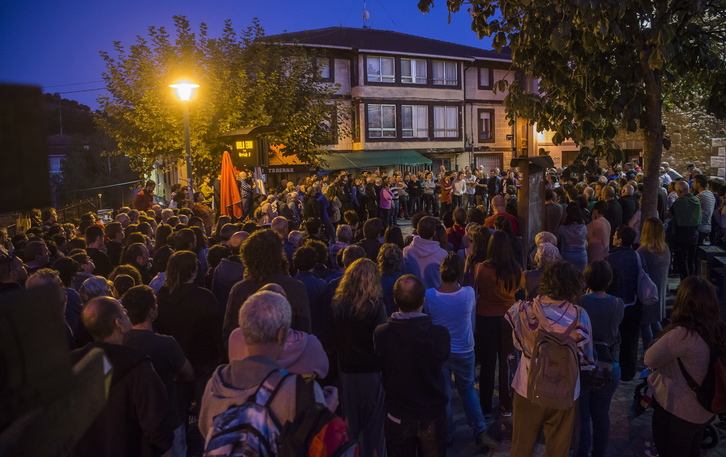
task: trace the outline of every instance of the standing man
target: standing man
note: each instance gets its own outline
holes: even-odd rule
[[[466,168],[464,181],[466,186],[463,202],[463,206],[466,211],[472,206],[476,206],[475,201],[475,196],[477,188],[476,186],[477,182],[477,178],[471,172],[467,166]]]
[[[443,365],[450,355],[450,335],[446,327],[433,324],[430,316],[422,312],[426,290],[421,280],[412,275],[404,275],[394,284],[394,299],[399,311],[392,314],[386,323],[377,326],[374,335],[374,350],[381,364],[383,387],[386,393],[385,406],[387,415],[384,429],[389,457],[406,457],[415,455],[418,447],[422,456],[441,457],[446,456],[446,406],[448,401],[445,391],[445,381],[442,370]]]
[[[85,237],[87,245],[87,249],[86,249],[88,256],[93,262],[95,266],[94,274],[101,276],[106,277],[110,274],[114,267],[109,257],[106,253],[106,249],[104,239],[104,229],[97,225],[90,225],[85,232]]]
[[[604,216],[608,221],[612,229],[610,243],[612,247],[612,236],[619,227],[624,224],[623,217],[623,208],[617,199],[615,199],[615,189],[611,186],[607,185],[602,188],[601,194],[602,200],[606,201],[608,205],[608,209]]]
[[[409,204],[408,212],[412,216],[416,213],[421,211],[421,201],[423,190],[422,184],[419,180],[417,175],[415,173],[411,175],[410,180],[408,184]]]
[[[239,177],[239,182],[240,194],[242,202],[242,207],[243,213],[241,219],[243,220],[250,215],[251,201],[254,189],[256,185],[253,181],[248,179],[248,175],[245,171],[241,171]]]
[[[716,201],[714,194],[708,189],[708,182],[705,175],[699,174],[694,177],[693,182],[693,189],[697,192],[696,196],[700,202],[702,214],[701,223],[698,228],[699,234],[698,241],[698,245],[703,245],[704,240],[711,234],[711,221]]]
[[[134,208],[140,211],[145,211],[152,208],[153,204],[153,200],[154,192],[156,184],[153,180],[148,180],[144,189],[140,190],[137,194],[134,200],[133,204]]]
[[[114,369],[106,404],[101,412],[70,453],[75,457],[93,456],[111,457],[153,455],[160,455],[172,447],[173,431],[166,422],[167,410],[167,393],[163,383],[154,369],[150,358],[122,344],[124,335],[132,329],[132,324],[124,309],[118,301],[109,297],[96,297],[86,304],[82,312],[83,325],[95,342],[72,352],[71,357],[74,362],[81,360],[92,348],[99,348],[104,351]]]
[[[678,196],[671,206],[670,210],[672,217],[667,229],[667,240],[673,246],[674,262],[678,270],[681,280],[695,273],[695,256],[699,238],[699,227],[702,222],[702,211],[700,201],[689,190],[688,183],[684,181],[678,181],[675,185],[675,190]]]

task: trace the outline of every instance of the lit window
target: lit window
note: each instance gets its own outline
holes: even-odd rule
[[[394,58],[390,57],[385,57],[369,56],[367,59],[367,80],[373,82],[395,82],[395,77]]]
[[[401,83],[426,84],[427,80],[427,65],[425,60],[401,59]]]
[[[371,138],[396,138],[396,105],[388,105],[368,104],[367,113],[368,136]]]
[[[412,105],[401,105],[402,138],[428,138],[428,106]]]
[[[457,68],[458,64],[456,62],[446,61],[433,61],[433,84],[438,85],[458,85],[458,75]]]

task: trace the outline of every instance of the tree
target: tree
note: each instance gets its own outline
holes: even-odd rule
[[[620,150],[613,140],[620,126],[632,132],[642,127],[644,138],[644,179],[643,219],[656,215],[658,179],[662,148],[670,145],[661,118],[666,101],[677,105],[686,102],[696,102],[718,117],[726,117],[726,57],[723,44],[726,40],[726,0],[565,0],[543,1],[521,0],[472,0],[467,2],[473,30],[480,36],[493,37],[493,46],[500,51],[506,46],[511,47],[513,66],[539,82],[539,93],[527,92],[521,80],[510,83],[505,101],[509,117],[521,116],[537,123],[538,128],[556,131],[553,141],[556,145],[569,138],[582,146],[580,158],[605,157],[611,164],[623,160]],[[460,11],[464,0],[446,0],[450,12]],[[433,0],[421,0],[417,6],[426,13],[433,4]],[[507,90],[507,82],[498,81],[497,90]]]
[[[264,31],[257,21],[239,34],[227,20],[219,38],[210,38],[205,24],[201,24],[196,35],[185,16],[174,16],[175,32],[174,38],[162,27],[149,27],[148,38],[138,36],[136,42],[126,50],[119,41],[114,43],[114,56],[107,52],[100,52],[107,69],[103,76],[110,95],[101,97],[99,101],[107,116],[99,121],[117,141],[120,149],[131,158],[132,168],[147,173],[159,159],[168,164],[175,163],[183,157],[182,103],[175,99],[169,84],[185,77],[200,85],[198,92],[190,103],[190,133],[195,174],[199,177],[216,172],[221,160],[221,154],[227,147],[219,138],[220,134],[239,127],[271,125],[277,129],[267,137],[273,145],[283,146],[282,153],[312,164],[318,163],[318,155],[324,151],[321,145],[328,144],[337,119],[330,119],[331,108],[336,108],[342,101],[334,96],[337,86],[323,82],[315,64],[315,56],[306,48],[294,46],[280,46],[264,36]]]

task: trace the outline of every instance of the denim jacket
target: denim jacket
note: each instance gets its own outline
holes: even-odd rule
[[[610,250],[606,260],[611,266],[613,270],[613,280],[607,290],[608,294],[618,297],[622,299],[626,307],[635,303],[637,299],[637,289],[639,272],[637,258],[637,253],[629,246],[627,247],[616,247]],[[642,268],[647,272],[648,270],[644,258],[640,256]]]

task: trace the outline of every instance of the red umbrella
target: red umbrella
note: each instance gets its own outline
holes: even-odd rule
[[[220,190],[220,213],[238,219],[242,218],[242,208],[241,197],[235,174],[234,169],[229,153],[225,151],[222,158]]]

